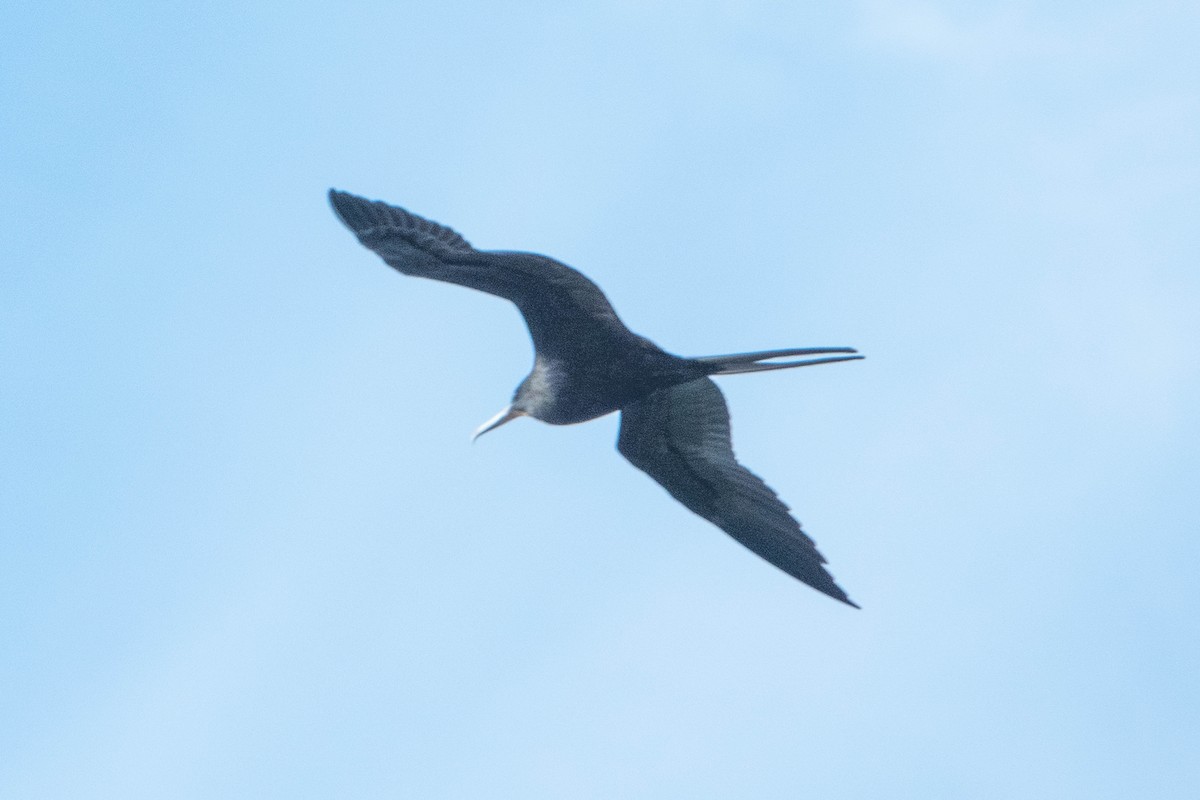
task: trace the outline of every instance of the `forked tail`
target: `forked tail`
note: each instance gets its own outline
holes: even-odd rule
[[[709,375],[725,375],[782,369],[863,359],[855,349],[846,347],[834,348],[816,348],[790,349],[700,357],[692,359],[710,367]],[[763,363],[770,360],[795,356],[834,354],[837,353],[855,354],[783,362]]]

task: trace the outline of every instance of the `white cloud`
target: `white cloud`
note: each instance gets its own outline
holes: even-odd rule
[[[924,0],[868,0],[862,6],[862,36],[868,44],[887,50],[965,66],[985,67],[1039,50],[1039,38],[1021,12],[1010,8],[985,15],[952,14],[938,4]]]
[[[1143,56],[1153,45],[1162,21],[1140,4],[1103,8],[1085,7],[1066,10],[1020,3],[995,3],[983,8],[938,0],[861,0],[858,12],[858,39],[863,46],[896,55],[973,70],[987,70],[1015,64],[1053,62],[1058,70],[1117,60],[1125,56]]]

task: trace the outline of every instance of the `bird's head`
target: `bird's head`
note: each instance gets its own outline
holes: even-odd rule
[[[472,442],[480,436],[512,420],[522,416],[531,416],[536,419],[544,419],[543,414],[547,397],[547,372],[542,366],[535,366],[534,370],[522,381],[515,391],[509,406],[481,425],[474,433]]]

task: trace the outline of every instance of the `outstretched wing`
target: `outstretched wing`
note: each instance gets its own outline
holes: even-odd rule
[[[334,211],[364,246],[378,254],[388,264],[402,273],[461,285],[508,299],[518,306],[526,321],[537,351],[549,355],[566,352],[585,342],[596,346],[611,341],[627,339],[630,335],[601,290],[581,273],[553,259],[532,253],[485,251],[476,250],[457,232],[394,206],[332,189],[328,195]]]
[[[738,463],[732,450],[728,410],[721,392],[712,380],[703,378],[658,391],[622,409],[618,451],[637,467],[647,473],[687,508],[712,522],[756,554],[815,589],[857,608],[822,565],[826,562],[785,505],[763,481]]]

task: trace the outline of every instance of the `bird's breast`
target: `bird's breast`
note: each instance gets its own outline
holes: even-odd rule
[[[698,377],[689,361],[670,356],[671,362],[649,363],[644,359],[615,358],[572,361],[539,360],[521,388],[522,400],[530,415],[549,424],[573,424],[597,418],[616,411],[656,390]]]

